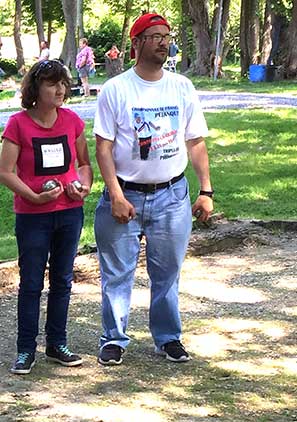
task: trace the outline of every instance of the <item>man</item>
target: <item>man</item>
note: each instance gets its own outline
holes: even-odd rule
[[[41,61],[48,60],[50,55],[50,53],[49,46],[47,41],[41,41],[40,46],[40,54],[38,60]]]
[[[127,328],[133,279],[139,253],[141,237],[145,236],[146,244],[147,268],[151,284],[151,298],[149,320],[150,329],[155,345],[155,352],[174,362],[184,362],[191,359],[181,342],[181,321],[178,306],[178,288],[180,272],[191,232],[192,216],[201,211],[200,220],[207,220],[213,208],[207,151],[203,137],[207,134],[207,128],[194,87],[186,77],[165,71],[162,66],[166,60],[170,38],[170,26],[164,18],[156,14],[145,14],[136,20],[130,32],[132,46],[131,57],[136,57],[135,66],[124,73],[106,82],[99,96],[94,127],[97,143],[97,160],[106,186],[96,210],[95,232],[99,258],[102,284],[102,320],[104,331],[100,339],[99,362],[104,365],[119,365],[122,361],[122,355],[130,340],[126,332]],[[143,121],[154,122],[155,129],[151,126],[149,159],[143,160],[141,156],[141,148],[135,135],[135,119],[139,113]],[[200,182],[201,191],[191,210],[187,180],[183,174],[188,160],[188,153]]]
[[[171,72],[176,72],[177,55],[179,51],[178,48],[178,47],[174,39],[172,39],[172,40],[169,44],[168,56],[169,58],[167,64],[168,62],[168,70],[173,71]]]

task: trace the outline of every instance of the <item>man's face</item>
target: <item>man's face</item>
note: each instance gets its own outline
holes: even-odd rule
[[[161,66],[165,63],[168,53],[168,48],[170,40],[170,34],[167,26],[163,25],[156,25],[147,29],[140,35],[140,39],[138,45],[138,61],[148,62],[157,64]]]

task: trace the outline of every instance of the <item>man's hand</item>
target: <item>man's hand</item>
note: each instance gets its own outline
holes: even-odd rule
[[[207,221],[211,215],[211,214],[213,210],[213,202],[212,198],[209,197],[204,195],[200,195],[195,202],[192,207],[192,215],[198,217],[196,218],[200,221]]]
[[[134,207],[130,202],[126,200],[124,196],[120,199],[119,199],[112,201],[112,214],[118,223],[122,224],[126,224],[136,216],[136,212]]]

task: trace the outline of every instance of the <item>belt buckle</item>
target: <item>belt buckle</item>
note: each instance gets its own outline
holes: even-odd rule
[[[148,193],[155,193],[155,192],[157,189],[157,184],[147,184],[145,187],[145,192]]]

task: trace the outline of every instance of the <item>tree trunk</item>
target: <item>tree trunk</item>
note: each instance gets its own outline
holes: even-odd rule
[[[189,23],[189,12],[188,1],[186,0],[182,0],[182,5],[181,3],[182,10],[182,14],[181,35],[181,49],[181,72],[183,73],[187,71],[189,67],[188,46],[188,34],[187,30]]]
[[[259,19],[258,14],[259,10],[258,4],[258,0],[242,0],[241,5],[240,33],[241,67],[241,75],[246,77],[250,64],[257,64],[259,61]]]
[[[39,42],[39,46],[42,40],[43,42],[45,39],[43,21],[42,8],[42,4],[41,0],[34,0],[35,8],[35,12],[37,31]]]
[[[241,76],[246,76],[248,71],[249,65],[248,47],[247,44],[247,35],[246,31],[247,25],[247,15],[248,13],[247,8],[247,4],[248,0],[242,0],[241,3],[240,27],[240,56],[241,72]]]
[[[272,15],[271,0],[266,0],[265,13],[261,46],[261,64],[270,64],[269,59],[272,47]]]
[[[288,42],[289,46],[288,50],[288,54],[286,62],[286,68],[285,70],[287,78],[297,78],[297,0],[293,0],[292,18],[288,30],[288,35],[289,33]]]
[[[201,76],[205,76],[209,75],[210,71],[210,56],[211,44],[209,27],[208,4],[208,0],[188,0],[189,8],[189,14],[191,18],[194,38],[196,49],[196,58],[193,64],[193,73]]]
[[[213,74],[215,62],[216,55],[216,51],[218,35],[218,30],[220,30],[220,41],[218,51],[218,77],[222,77],[222,72],[223,54],[226,31],[229,19],[230,4],[230,0],[223,0],[222,5],[222,15],[221,22],[219,22],[220,6],[220,0],[215,0],[214,10],[211,28],[211,44],[210,67],[211,75]]]
[[[125,57],[126,50],[129,32],[130,20],[132,14],[133,0],[126,0],[124,20],[122,30],[122,39],[121,43],[120,50],[122,53],[121,61],[122,59],[122,65],[123,65]]]
[[[75,68],[75,64],[77,51],[75,33],[76,35],[77,11],[76,3],[72,0],[61,0],[63,9],[64,17],[66,25],[66,34],[63,45],[61,56],[66,66],[71,68]]]
[[[77,23],[76,21],[77,27],[77,36],[78,40],[84,37],[84,33],[83,16],[83,0],[77,0]]]
[[[23,74],[24,63],[25,65],[24,60],[23,49],[21,41],[21,23],[22,5],[22,1],[20,0],[15,0],[15,8],[14,29],[14,39],[16,48],[17,58],[17,67],[19,72]]]
[[[259,17],[259,0],[250,0],[249,3],[248,20],[247,25],[248,23],[248,46],[250,62],[249,64],[259,64],[259,30],[260,26]]]
[[[47,35],[48,33],[47,38],[47,39],[49,46],[51,42],[52,28],[52,21],[51,17],[49,17],[48,22]]]

